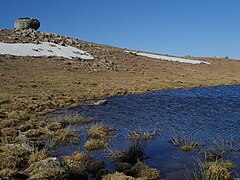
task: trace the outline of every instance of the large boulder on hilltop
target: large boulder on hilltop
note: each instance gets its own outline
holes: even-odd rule
[[[32,29],[36,30],[40,27],[40,23],[37,19],[29,18],[20,18],[16,20],[14,24],[14,29]]]

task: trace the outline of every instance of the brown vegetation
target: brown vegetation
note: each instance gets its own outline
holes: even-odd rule
[[[61,36],[46,35],[49,41],[55,41],[54,37],[65,39],[64,43],[80,48],[92,54],[95,58],[93,61],[71,60],[62,58],[50,57],[18,57],[6,55],[0,55],[0,133],[1,138],[0,157],[1,163],[0,172],[0,177],[14,178],[20,170],[25,169],[28,163],[35,163],[45,158],[48,154],[39,147],[32,153],[28,152],[19,145],[24,141],[30,140],[37,144],[36,141],[43,136],[49,136],[53,146],[65,145],[69,143],[74,143],[78,140],[76,134],[65,128],[65,124],[58,122],[53,123],[46,128],[46,122],[40,121],[39,117],[55,111],[57,108],[70,107],[75,107],[86,102],[86,100],[126,94],[141,93],[157,90],[221,85],[240,84],[240,61],[236,61],[228,59],[208,58],[197,58],[210,62],[212,65],[201,64],[195,65],[164,61],[156,61],[150,58],[138,56],[126,53],[123,49],[81,41],[74,39],[75,44],[69,44],[66,38]],[[22,36],[11,30],[2,30],[0,33],[0,42],[24,42],[43,41],[43,39],[37,39],[40,32],[34,32],[36,39],[32,39],[30,35]],[[45,167],[40,170],[30,175],[30,179],[45,178],[54,178],[59,176],[66,177],[66,173],[64,170]],[[142,147],[137,146],[132,147],[125,151],[125,160],[134,155],[134,164],[139,157],[142,156]],[[64,119],[69,123],[90,122],[90,120],[76,116]],[[134,133],[139,137],[145,137],[144,134]],[[20,143],[16,144],[7,145],[7,143]],[[106,133],[100,133],[100,138]],[[100,174],[106,173],[103,169]],[[106,147],[104,140],[102,144]]]

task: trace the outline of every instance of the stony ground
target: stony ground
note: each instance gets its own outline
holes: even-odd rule
[[[93,55],[96,59],[89,61],[84,61],[80,59],[75,59],[71,60],[62,58],[52,57],[16,57],[8,55],[0,55],[0,119],[1,137],[5,136],[3,128],[15,128],[16,131],[20,125],[26,124],[42,115],[46,114],[53,111],[57,108],[68,107],[74,107],[89,99],[94,99],[117,95],[137,93],[142,93],[155,90],[198,87],[236,84],[240,84],[240,61],[228,59],[208,58],[197,58],[211,63],[211,65],[203,64],[196,65],[164,61],[155,61],[154,59],[138,56],[124,52],[124,49],[91,43],[55,34],[38,32],[31,30],[20,31],[6,30],[0,30],[0,42],[7,42],[15,43],[20,42],[26,43],[28,42],[37,43],[45,41],[52,42],[62,45],[70,45],[86,51]]]

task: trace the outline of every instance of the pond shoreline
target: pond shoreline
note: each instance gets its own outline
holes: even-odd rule
[[[51,106],[51,108],[46,111],[46,109],[41,109],[44,111],[40,111],[35,113],[30,111],[31,112],[24,112],[22,115],[21,113],[24,111],[20,110],[20,114],[16,113],[11,114],[9,111],[11,115],[10,118],[4,119],[1,122],[1,129],[2,127],[1,133],[4,138],[8,138],[8,135],[3,134],[3,133],[5,129],[9,131],[17,132],[19,131],[19,127],[25,127],[29,122],[33,123],[34,130],[36,130],[37,131],[32,133],[38,133],[36,136],[33,134],[33,137],[42,139],[43,138],[42,134],[38,135],[38,134],[39,129],[43,135],[47,133],[45,130],[42,132],[41,128],[48,127],[49,122],[45,120],[47,119],[41,118],[50,113],[50,114],[54,112],[55,111],[59,111],[75,108],[86,105],[91,105],[95,102],[102,99],[118,97],[120,96],[119,93],[115,95],[108,97],[103,97],[91,99],[84,100],[79,103],[73,100],[73,98],[61,96],[61,100],[63,97],[67,100],[62,103],[60,108],[58,107]],[[57,100],[57,98],[55,99],[56,98],[49,96],[51,97],[47,97],[47,100],[49,104],[44,107],[47,107]],[[11,135],[13,139],[10,138],[10,139],[6,141],[12,142],[10,144],[19,142],[14,139],[17,134],[18,136],[18,133],[10,134]],[[149,91],[141,93],[142,94],[159,92],[160,91],[166,91],[170,89],[165,89],[163,90],[157,90]],[[183,88],[171,89],[174,90],[183,90],[196,89],[199,87],[190,88],[192,87],[186,87],[188,88]],[[16,123],[11,121],[12,118],[18,119]],[[134,94],[122,93],[125,95],[136,95],[138,94]],[[208,86],[213,88],[216,87],[220,87],[218,86]],[[10,123],[10,128],[6,126]],[[29,132],[32,129],[30,128]],[[2,144],[6,144],[4,143],[2,142]],[[30,106],[32,106],[31,103]],[[37,100],[32,100],[35,101]],[[3,104],[5,103],[4,101]],[[5,102],[8,103],[10,102]]]
[[[50,42],[55,41],[59,43],[59,38],[66,44],[83,50],[93,55],[94,61],[86,61],[78,59],[71,60],[57,57],[19,57],[7,55],[0,55],[0,82],[2,83],[0,87],[0,116],[1,144],[0,148],[5,151],[0,154],[6,159],[0,159],[5,165],[0,168],[2,173],[8,172],[10,176],[18,173],[29,167],[32,162],[38,160],[33,158],[28,162],[30,155],[41,159],[47,155],[45,151],[32,153],[23,151],[24,157],[19,159],[13,165],[10,158],[18,158],[17,154],[10,154],[23,143],[21,138],[27,135],[32,140],[42,142],[43,139],[49,136],[70,133],[66,130],[56,131],[49,131],[48,127],[52,120],[41,119],[46,115],[50,114],[60,109],[67,108],[75,108],[91,100],[102,99],[115,96],[133,94],[141,94],[154,91],[163,90],[214,86],[240,84],[240,61],[223,58],[217,58],[205,57],[197,59],[211,63],[195,65],[165,61],[156,61],[151,58],[138,56],[133,54],[126,53],[124,49],[92,43],[50,33],[34,32],[30,31],[22,32],[11,30],[0,30],[0,37],[2,42],[15,43],[21,43],[24,41],[28,43],[34,43],[34,41],[44,42],[46,37]],[[65,124],[54,124],[54,128],[65,127]],[[28,143],[28,140],[24,139],[24,142]],[[20,166],[22,163],[24,167]]]

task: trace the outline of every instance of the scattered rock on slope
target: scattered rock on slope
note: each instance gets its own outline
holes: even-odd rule
[[[30,18],[20,18],[16,20],[14,24],[14,29],[33,29],[37,30],[40,26],[40,22],[36,19]]]

